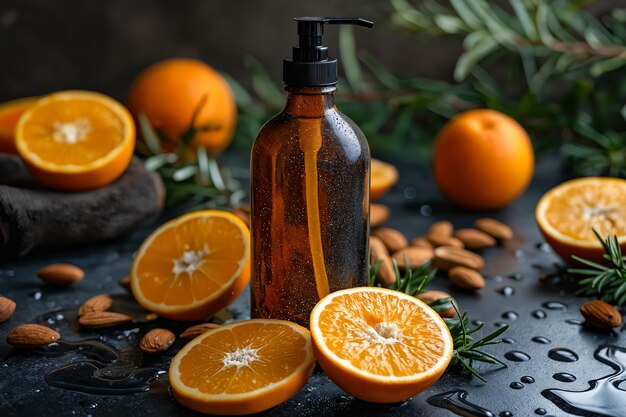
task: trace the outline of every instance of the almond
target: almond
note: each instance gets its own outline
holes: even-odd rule
[[[221,325],[214,323],[200,323],[202,324],[195,325],[188,328],[182,333],[180,335],[181,338],[186,339],[193,339],[205,332],[216,328]]]
[[[435,236],[427,237],[432,246],[436,248],[442,246],[450,246],[459,248],[463,248],[464,246],[463,242],[456,238],[452,236],[443,238]]]
[[[121,287],[130,292],[131,292],[131,288],[130,279],[128,276],[125,276],[118,281],[118,283]]]
[[[411,246],[417,247],[431,249],[432,251],[433,247],[432,244],[424,237],[416,237],[418,238],[414,238],[411,242]]]
[[[433,258],[433,250],[428,248],[412,247],[412,246],[400,250],[392,254],[392,259],[396,261],[399,269],[406,269],[408,265],[412,269],[418,268]]]
[[[497,240],[507,240],[513,238],[513,231],[510,227],[503,223],[497,220],[490,218],[484,218],[478,219],[475,223],[475,228],[491,236]]]
[[[592,326],[601,329],[608,329],[621,326],[622,318],[618,310],[606,302],[599,300],[594,300],[584,303],[580,308],[580,312],[585,318],[587,323]]]
[[[375,228],[380,226],[386,222],[390,216],[390,212],[389,208],[382,204],[370,204],[370,216],[369,220],[371,228]]]
[[[377,280],[384,286],[388,287],[396,281],[396,276],[389,252],[381,240],[375,236],[370,236],[370,264],[373,265],[380,260],[380,265],[376,275]]]
[[[0,323],[8,321],[13,315],[16,308],[16,303],[12,300],[4,296],[0,296]]]
[[[448,298],[452,298],[449,294],[443,291],[435,290],[429,290],[417,295],[416,298],[417,298],[425,303],[430,305],[432,303],[441,299]],[[439,315],[444,318],[449,318],[453,317],[456,313],[455,309],[451,306],[444,310],[438,312]],[[456,304],[456,301],[452,299],[452,302]]]
[[[175,335],[170,330],[159,328],[154,328],[144,335],[139,344],[139,348],[143,353],[150,354],[158,354],[166,351],[175,341]]]
[[[33,348],[47,345],[60,339],[60,334],[51,328],[36,324],[23,324],[16,327],[7,335],[6,339],[7,343],[15,347],[22,348]]]
[[[470,290],[477,290],[483,288],[485,285],[485,281],[483,277],[480,273],[473,269],[468,268],[461,266],[457,266],[448,270],[448,275],[452,283],[458,287],[463,289]]]
[[[80,307],[78,311],[78,317],[88,313],[106,311],[112,306],[113,302],[112,298],[106,294],[101,294],[92,297],[85,301]]]
[[[37,273],[38,277],[48,284],[60,286],[69,286],[82,280],[84,276],[84,271],[80,268],[74,265],[68,264],[58,263],[49,265],[41,269]]]
[[[460,229],[454,233],[454,237],[461,241],[466,249],[475,250],[482,250],[491,247],[495,246],[497,242],[493,237],[479,230],[470,228]]]
[[[463,266],[471,269],[478,270],[482,269],[484,266],[484,259],[480,256],[467,250],[460,248],[448,246],[442,246],[434,249],[433,267],[444,270],[448,270],[456,266]]]
[[[390,253],[393,253],[408,246],[408,242],[406,238],[402,233],[395,229],[389,228],[380,228],[373,232],[373,236],[378,237],[386,247]]]
[[[97,311],[93,312],[87,313],[79,317],[79,324],[84,327],[93,329],[111,327],[123,324],[132,321],[131,317],[121,313],[102,311]]]

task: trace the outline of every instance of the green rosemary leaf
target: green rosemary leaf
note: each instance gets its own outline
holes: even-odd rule
[[[475,347],[479,347],[484,345],[484,344],[493,340],[499,336],[506,331],[509,327],[509,325],[504,325],[493,332],[487,336],[483,337],[481,340],[475,343],[474,344]]]
[[[138,120],[143,139],[150,152],[154,155],[161,154],[163,151],[161,147],[159,139],[157,134],[151,124],[147,116],[143,113],[139,113]]]

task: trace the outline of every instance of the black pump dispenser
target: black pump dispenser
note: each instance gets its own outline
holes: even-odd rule
[[[359,18],[343,17],[298,17],[294,19],[298,24],[299,46],[293,48],[292,59],[283,61],[283,81],[286,85],[302,87],[319,87],[337,84],[337,60],[328,57],[328,48],[321,43],[324,30],[324,24],[350,24],[369,28],[373,27],[373,22]]]

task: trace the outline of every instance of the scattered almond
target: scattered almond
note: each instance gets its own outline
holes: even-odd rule
[[[202,324],[195,325],[188,328],[182,333],[179,336],[184,339],[193,339],[205,332],[216,328],[221,325],[214,323],[200,323]]]
[[[475,223],[475,228],[491,236],[497,240],[507,240],[513,238],[513,231],[510,227],[503,223],[497,220],[490,218],[484,218],[478,219]]]
[[[7,335],[6,339],[7,343],[14,347],[23,348],[33,348],[47,345],[60,339],[60,334],[51,328],[36,324],[23,324],[16,327]]]
[[[370,206],[370,227],[373,228],[379,227],[387,221],[390,215],[390,211],[388,207],[382,204],[378,204],[372,203]]]
[[[92,297],[85,301],[80,307],[78,311],[78,317],[88,313],[106,311],[112,306],[113,302],[112,298],[106,294],[101,294]]]
[[[485,285],[485,281],[483,277],[480,273],[473,269],[468,268],[461,266],[456,266],[448,271],[449,278],[453,284],[460,288],[468,290],[477,290],[483,288]]]
[[[443,238],[435,237],[428,237],[430,243],[434,247],[446,246],[450,246],[460,248],[464,248],[463,242],[456,238],[452,236]]]
[[[432,251],[433,247],[432,244],[424,237],[416,237],[418,238],[414,238],[411,242],[411,246],[417,247],[431,249]]]
[[[8,321],[13,315],[16,308],[16,303],[12,300],[4,296],[0,296],[0,323]]]
[[[159,328],[154,328],[144,335],[139,344],[139,348],[143,353],[150,354],[158,354],[166,351],[175,341],[175,335],[170,330]]]
[[[453,236],[457,239],[461,241],[466,249],[475,250],[482,250],[491,247],[495,246],[497,242],[493,237],[479,230],[470,228],[456,230]]]
[[[127,276],[125,276],[118,281],[118,283],[121,287],[130,292],[131,290],[130,278]]]
[[[402,233],[395,229],[384,227],[386,228],[380,228],[374,231],[371,235],[378,237],[386,247],[390,253],[393,253],[408,246],[408,242],[406,238]]]
[[[444,246],[448,246],[463,247],[462,242],[452,236],[453,230],[453,226],[451,222],[447,221],[439,221],[432,224],[427,231],[425,236],[432,245],[434,247]]]
[[[60,286],[69,286],[82,280],[84,276],[84,271],[80,268],[74,265],[68,264],[58,263],[49,265],[41,269],[37,273],[38,277],[48,284]]]
[[[96,311],[87,313],[79,317],[79,324],[84,327],[93,329],[111,327],[123,324],[132,321],[131,317],[121,313],[102,311]]]
[[[435,290],[429,290],[415,296],[420,300],[427,304],[429,304],[441,299],[447,298],[451,298],[450,294],[443,291]],[[437,312],[441,317],[445,318],[449,318],[453,317],[456,313],[454,308],[451,305],[450,308]],[[456,304],[456,301],[452,300],[452,302]]]
[[[599,329],[608,329],[621,326],[622,318],[620,312],[608,303],[600,300],[594,300],[584,303],[580,308],[580,312],[585,318],[588,324]]]
[[[396,276],[391,259],[391,258],[387,249],[381,240],[375,236],[370,236],[370,264],[373,265],[380,260],[380,265],[376,275],[377,280],[384,286],[388,287],[396,281]]]
[[[482,269],[484,266],[484,259],[480,256],[467,250],[460,248],[448,246],[442,246],[434,249],[433,267],[444,270],[448,270],[457,266],[463,266],[471,269],[478,270]]]
[[[412,247],[412,246],[400,250],[393,253],[392,259],[396,261],[399,269],[406,269],[408,265],[412,270],[421,266],[425,263],[429,261],[433,258],[433,250],[428,248]]]

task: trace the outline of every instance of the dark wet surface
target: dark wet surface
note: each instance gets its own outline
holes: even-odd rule
[[[546,415],[626,416],[626,400],[624,368],[625,328],[607,332],[593,331],[584,326],[578,309],[587,299],[574,296],[575,284],[562,274],[561,261],[544,245],[534,221],[534,207],[542,193],[559,182],[561,177],[553,160],[543,158],[539,163],[533,184],[523,197],[505,210],[493,213],[462,212],[446,203],[430,182],[427,171],[412,164],[399,164],[402,180],[383,201],[392,208],[393,215],[387,225],[402,230],[409,239],[423,234],[430,223],[439,220],[452,220],[456,228],[471,227],[475,219],[487,215],[503,220],[514,228],[516,237],[505,245],[482,252],[486,262],[486,287],[477,293],[457,291],[443,275],[436,278],[432,286],[452,293],[463,310],[468,310],[472,319],[485,324],[485,333],[504,323],[511,327],[503,334],[507,342],[490,348],[489,352],[503,359],[508,368],[477,365],[489,382],[483,383],[459,371],[448,371],[436,384],[403,404],[375,405],[355,399],[338,388],[318,369],[305,388],[289,401],[262,414],[270,416],[399,416],[518,416]],[[0,326],[0,416],[126,416],[139,415],[166,416],[199,415],[179,405],[169,396],[166,370],[170,359],[184,343],[181,339],[163,356],[155,358],[144,357],[136,348],[141,336],[153,327],[166,327],[178,334],[187,325],[150,317],[137,307],[117,283],[118,279],[128,274],[134,252],[150,230],[146,228],[125,239],[95,246],[36,254],[26,259],[0,264],[0,293],[15,300],[19,306],[11,321]],[[109,293],[115,296],[114,310],[127,312],[135,319],[132,324],[98,332],[80,330],[76,325],[75,310],[84,300],[97,293]],[[50,347],[27,351],[12,350],[3,340],[12,326],[25,322],[44,322],[61,333],[63,341]],[[52,262],[71,262],[87,271],[85,280],[68,290],[45,286],[35,275],[35,270]],[[247,317],[247,291],[230,311],[219,316],[216,321]],[[232,165],[245,169],[246,160],[231,156]],[[412,193],[402,192],[410,186]]]

